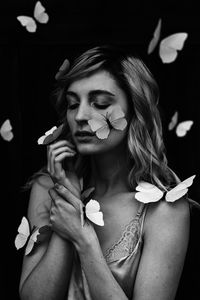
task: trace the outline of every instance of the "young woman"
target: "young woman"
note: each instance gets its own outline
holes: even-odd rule
[[[166,192],[178,184],[178,179],[168,166],[164,151],[161,123],[157,105],[159,95],[157,85],[149,70],[140,59],[124,53],[120,50],[102,46],[94,48],[84,53],[70,66],[66,60],[58,74],[57,104],[63,124],[62,134],[48,146],[48,172],[34,181],[31,191],[28,213],[29,224],[38,228],[50,224],[52,232],[50,238],[37,245],[32,252],[24,257],[20,285],[20,299],[37,299],[104,300],[108,299],[159,300],[174,300],[183,266],[188,244],[189,232],[189,205],[186,197],[179,197],[173,203],[167,202]],[[91,198],[99,202],[102,214],[98,212],[95,201],[96,224],[90,221],[86,210]],[[83,200],[81,184],[84,190],[94,187],[90,195]],[[158,192],[152,194],[151,185]]]

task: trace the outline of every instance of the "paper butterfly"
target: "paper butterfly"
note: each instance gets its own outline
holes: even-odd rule
[[[0,129],[0,133],[2,137],[5,141],[10,141],[12,140],[14,135],[13,136],[12,127],[9,119],[7,119],[2,125]]]
[[[149,44],[148,49],[148,54],[151,54],[154,50],[160,38],[161,26],[161,19],[159,19],[158,23],[154,32],[153,37]]]
[[[159,49],[159,54],[161,59],[163,63],[170,63],[174,61],[177,57],[178,53],[177,50],[182,50],[184,43],[188,36],[188,34],[186,33],[177,33],[167,37],[161,41]]]
[[[44,135],[39,138],[37,142],[38,144],[47,145],[51,143],[57,139],[60,135],[62,131],[63,127],[63,124],[61,124],[57,129],[57,126],[52,127],[50,130],[46,131]]]
[[[81,202],[80,206],[81,218],[81,222],[82,228],[84,225],[84,215],[86,215],[86,216],[89,220],[97,225],[102,226],[104,226],[103,214],[104,213],[100,212],[100,206],[98,202],[98,201],[92,199],[84,206]]]
[[[70,66],[70,63],[68,59],[65,59],[63,63],[60,67],[58,71],[55,76],[55,79],[58,80],[66,73]]]
[[[111,128],[113,128],[117,130],[124,130],[127,125],[127,122],[125,118],[125,114],[124,113],[119,105],[117,105],[111,110],[113,111],[108,110],[106,114],[106,116],[102,114],[94,114],[94,118],[88,121],[88,123],[90,126],[92,131],[96,133],[96,136],[100,139],[106,139],[109,135]]]
[[[176,134],[178,137],[182,137],[185,136],[190,129],[194,122],[191,120],[189,120],[181,122],[177,125],[178,121],[178,112],[176,111],[171,120],[169,124],[168,129],[171,130],[175,128],[176,126]]]
[[[185,180],[169,191],[168,192],[164,192],[154,185],[147,182],[140,182],[138,186],[136,187],[136,191],[135,198],[139,201],[144,203],[155,202],[159,201],[164,195],[167,202],[174,202],[179,199],[183,196],[188,192],[188,187],[191,186],[196,175],[193,175]]]
[[[34,15],[34,18],[27,16],[18,16],[17,19],[21,24],[23,27],[24,25],[27,31],[32,33],[36,31],[37,27],[37,26],[36,22],[37,21],[40,23],[47,23],[49,19],[49,17],[47,13],[45,13],[45,9],[42,5],[40,1],[37,1],[36,5],[35,6],[33,15]],[[33,19],[35,18],[36,20],[36,21]]]
[[[35,242],[37,242],[37,238],[40,233],[39,234],[39,229],[35,228],[34,227],[31,234],[29,223],[28,221],[24,216],[21,221],[21,223],[18,228],[18,233],[15,239],[15,246],[17,249],[17,250],[21,248],[27,243],[27,245],[25,251],[25,255],[28,255],[32,250],[34,246]]]

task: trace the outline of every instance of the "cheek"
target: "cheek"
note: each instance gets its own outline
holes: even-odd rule
[[[124,131],[116,130],[112,129],[109,135],[109,136],[105,142],[106,144],[111,146],[114,147],[115,147],[120,144],[125,140],[126,140],[127,136],[127,129],[123,130]]]
[[[68,111],[66,116],[67,122],[69,126],[69,127],[71,131],[74,125],[74,118],[73,113],[69,113]]]

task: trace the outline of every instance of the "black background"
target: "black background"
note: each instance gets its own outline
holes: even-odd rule
[[[55,84],[55,74],[65,58],[70,60],[90,47],[106,44],[120,45],[138,54],[152,71],[160,87],[160,107],[169,164],[182,180],[194,174],[198,175],[188,194],[195,200],[200,202],[200,186],[199,181],[200,159],[200,147],[199,143],[200,135],[200,98],[199,94],[200,82],[199,70],[200,66],[200,23],[198,1],[117,1],[87,1],[42,0],[50,19],[47,24],[38,24],[36,33],[28,33],[15,17],[22,15],[33,16],[33,12],[36,1],[19,0],[15,1],[8,0],[0,5],[0,63],[1,93],[0,126],[6,119],[10,119],[13,129],[14,137],[11,142],[6,142],[0,136],[1,163],[1,247],[3,299],[18,299],[18,288],[23,250],[16,251],[14,241],[21,218],[25,215],[28,203],[28,193],[21,192],[21,188],[25,183],[28,177],[42,166],[46,158],[45,148],[37,145],[37,139],[47,130],[56,124],[58,119],[50,100],[50,96]],[[177,299],[198,299],[199,267],[199,257],[200,252],[198,240],[200,236],[198,228],[199,224],[199,214],[195,212],[192,219],[191,239],[185,266]],[[147,55],[147,48],[160,17],[162,19],[161,40],[168,35],[179,32],[187,32],[188,36],[183,49],[179,53],[175,62],[168,64],[163,64],[158,53],[158,46],[151,55]],[[181,138],[176,136],[175,131],[168,131],[168,125],[172,116],[177,109],[179,113],[179,121],[193,120],[194,124],[186,136]]]

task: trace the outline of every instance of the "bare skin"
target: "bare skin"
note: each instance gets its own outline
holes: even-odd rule
[[[40,185],[36,182],[32,189],[28,213],[28,217],[32,225],[40,226],[51,223],[53,233],[49,242],[40,245],[32,255],[24,258],[20,287],[21,299],[40,299],[65,299],[68,289],[72,266],[73,255],[75,250],[78,252],[84,272],[88,282],[92,299],[98,300],[115,299],[128,299],[125,293],[111,272],[103,256],[105,250],[111,246],[118,237],[123,228],[136,214],[139,204],[134,198],[134,194],[129,188],[127,182],[127,171],[124,140],[127,131],[123,131],[120,135],[113,131],[105,142],[97,140],[95,136],[86,143],[78,140],[74,134],[74,140],[75,147],[67,141],[59,141],[49,147],[48,166],[54,181],[45,177],[40,179]],[[144,236],[144,244],[134,286],[133,300],[170,300],[174,299],[182,269],[188,244],[189,230],[189,208],[186,200],[180,200],[170,205],[164,201],[149,205],[147,213],[143,232]],[[79,129],[89,130],[87,121],[95,108],[91,104],[88,96],[90,92],[95,90],[106,89],[115,95],[109,105],[120,104],[128,117],[128,110],[126,98],[108,73],[102,72],[85,79],[80,80],[69,87],[71,104],[76,104],[75,108],[67,116],[72,135]],[[92,167],[90,184],[95,186],[95,199],[99,201],[104,216],[105,226],[99,227],[87,221],[83,228],[80,221],[80,184],[69,159],[75,155],[75,150],[84,155],[90,154]],[[69,170],[63,170],[61,164],[64,159],[69,161]],[[60,188],[55,188],[54,182],[59,182]]]

